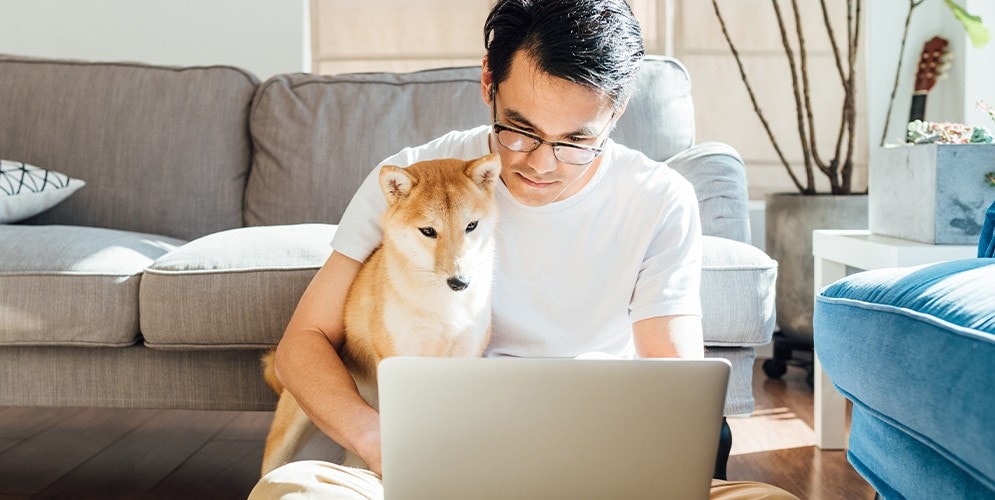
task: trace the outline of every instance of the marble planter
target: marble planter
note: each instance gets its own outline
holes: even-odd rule
[[[868,184],[869,193],[868,210],[869,228],[873,233],[932,244],[976,244],[983,224],[986,208],[995,198],[995,188],[986,179],[987,174],[995,171],[995,145],[981,144],[929,144],[922,145],[876,148],[871,151]]]
[[[830,195],[826,194],[805,196],[795,193],[776,193],[766,195],[765,234],[766,252],[779,263],[775,302],[777,324],[783,336],[809,344],[812,340],[813,292],[814,259],[812,253],[812,231],[816,229],[867,229],[868,195]]]

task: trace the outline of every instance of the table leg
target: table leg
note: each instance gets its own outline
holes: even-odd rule
[[[816,351],[814,357],[814,417],[816,440],[816,446],[820,449],[846,449],[845,427],[846,411],[846,400],[833,386],[830,379],[823,370]],[[816,298],[821,288],[846,276],[846,268],[844,264],[816,257],[814,261],[814,285]]]

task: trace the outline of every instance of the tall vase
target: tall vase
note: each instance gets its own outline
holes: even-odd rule
[[[866,229],[868,225],[868,195],[802,195],[795,193],[775,193],[766,196],[766,252],[778,262],[778,275],[775,300],[777,323],[780,332],[789,339],[811,346],[813,331],[812,322],[814,293],[812,242],[812,231],[816,229]]]

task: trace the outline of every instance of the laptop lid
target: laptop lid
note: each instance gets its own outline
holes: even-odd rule
[[[730,366],[724,359],[682,360],[672,359],[626,360],[415,358],[395,357],[382,361],[379,370],[383,478],[386,500],[454,499],[707,498],[714,468]]]

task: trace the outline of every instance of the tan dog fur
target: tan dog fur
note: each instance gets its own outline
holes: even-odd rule
[[[491,293],[495,247],[494,238],[497,216],[494,190],[500,171],[500,162],[495,154],[471,161],[448,159],[416,163],[407,168],[383,166],[378,180],[389,205],[382,217],[383,242],[362,265],[348,293],[345,304],[345,342],[341,355],[365,400],[377,409],[377,365],[381,359],[392,356],[481,356],[490,337]],[[271,350],[263,358],[265,380],[280,396],[264,452],[262,474],[266,473],[292,459],[316,429],[276,377]],[[345,466],[366,466],[356,457],[348,452]]]

